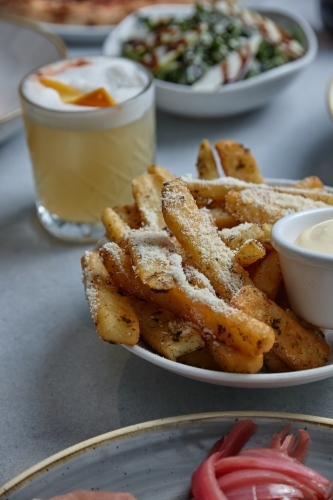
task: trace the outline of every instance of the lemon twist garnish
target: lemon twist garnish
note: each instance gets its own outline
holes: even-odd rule
[[[114,106],[116,103],[107,91],[102,87],[99,88],[87,93],[83,93],[83,92],[73,87],[55,80],[51,80],[47,78],[41,77],[40,82],[45,86],[53,89],[57,91],[61,99],[64,103],[84,106],[95,107],[105,107]]]
[[[105,107],[114,106],[116,103],[106,90],[102,87],[97,89],[83,95],[71,101],[71,103],[83,106],[98,107]]]

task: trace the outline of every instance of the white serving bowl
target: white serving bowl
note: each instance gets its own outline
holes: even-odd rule
[[[17,16],[0,13],[0,96],[2,100],[0,98],[0,142],[4,141],[17,131],[22,125],[18,88],[20,82],[24,76],[36,68],[66,57],[67,52],[65,44],[55,35],[44,29],[37,23]]]
[[[165,82],[155,79],[157,108],[175,114],[199,118],[231,116],[258,108],[268,103],[286,87],[305,68],[311,63],[317,52],[317,39],[310,25],[300,16],[280,8],[273,9],[261,7],[255,10],[270,18],[287,30],[296,30],[302,34],[305,53],[301,58],[274,69],[268,71],[251,79],[221,86],[218,91],[195,91],[189,86]],[[127,17],[114,28],[105,41],[103,47],[103,54],[113,56],[120,54],[122,42],[129,38],[133,32],[137,23],[137,13],[156,18],[168,15],[186,16],[192,12],[193,7],[186,5],[173,5],[163,4],[145,7]]]
[[[271,236],[273,247],[278,251],[283,277],[291,307],[300,317],[317,326],[333,329],[333,306],[332,301],[333,279],[333,255],[324,254],[299,247],[294,243],[298,235],[304,230],[326,220],[333,219],[333,207],[307,210],[291,214],[281,219],[273,226]]]

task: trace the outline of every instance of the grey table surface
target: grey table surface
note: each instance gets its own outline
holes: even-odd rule
[[[30,163],[22,129],[17,135],[0,146],[0,269],[1,273],[0,320],[0,480],[2,484],[32,465],[70,445],[117,428],[157,418],[209,411],[240,410],[266,410],[292,412],[333,417],[333,379],[296,387],[277,389],[245,389],[216,386],[193,381],[163,370],[131,354],[121,347],[108,345],[98,338],[85,300],[81,279],[80,256],[90,246],[63,243],[49,236],[38,223],[34,205],[34,193]],[[317,173],[327,184],[333,185],[333,123],[327,112],[325,98],[327,86],[333,74],[333,37],[322,28],[316,0],[266,0],[267,5],[281,5],[302,14],[313,26],[318,36],[319,50],[316,60],[288,89],[265,108],[240,117],[200,121],[158,113],[157,128],[157,162],[177,174],[195,173],[195,159],[200,140],[205,137],[213,142],[221,138],[232,138],[251,148],[265,177],[298,178]],[[70,54],[99,53],[100,47],[82,47],[70,47]]]

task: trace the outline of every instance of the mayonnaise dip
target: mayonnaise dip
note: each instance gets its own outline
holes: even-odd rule
[[[324,221],[309,228],[305,230],[300,233],[295,241],[295,244],[300,247],[317,252],[322,253],[333,255],[333,219],[329,219],[331,220]]]

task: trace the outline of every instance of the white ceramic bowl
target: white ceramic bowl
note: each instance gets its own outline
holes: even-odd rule
[[[313,324],[330,329],[333,329],[333,310],[332,301],[333,279],[333,255],[323,254],[296,246],[294,242],[299,234],[304,230],[326,220],[333,219],[333,207],[297,212],[280,219],[273,227],[271,237],[273,247],[278,251],[283,277],[291,307],[298,315]]]
[[[272,19],[287,30],[296,30],[302,34],[305,53],[301,58],[274,69],[248,80],[237,82],[222,86],[219,91],[193,91],[190,86],[165,82],[155,79],[157,108],[175,114],[195,117],[199,118],[228,116],[246,112],[265,105],[283,90],[306,67],[311,63],[317,52],[317,39],[311,27],[302,17],[280,8],[273,9],[261,7],[255,10]],[[125,18],[110,34],[105,41],[103,47],[103,54],[113,56],[120,54],[122,42],[130,37],[137,22],[137,13],[133,13]],[[188,5],[170,5],[165,4],[141,8],[138,13],[157,18],[167,15],[175,15],[183,17],[191,13],[193,8]]]
[[[19,101],[18,88],[20,82],[22,78],[36,68],[45,64],[53,62],[66,57],[66,47],[62,41],[55,35],[42,28],[37,23],[12,15],[0,14],[0,98],[0,142],[4,141],[17,131],[21,126],[21,113]]]

